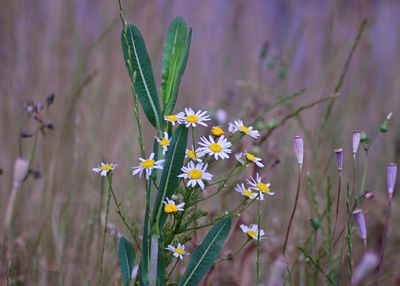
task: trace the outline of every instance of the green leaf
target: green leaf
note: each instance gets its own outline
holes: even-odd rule
[[[229,233],[231,226],[231,218],[227,217],[219,222],[213,226],[204,239],[201,244],[197,247],[192,255],[186,270],[181,279],[178,286],[184,286],[189,285],[191,286],[198,285],[209,270],[215,261],[218,257],[223,246],[225,240]]]
[[[168,30],[167,38],[164,45],[163,54],[163,60],[161,92],[164,107],[163,114],[168,115],[173,111],[177,98],[178,91],[182,76],[185,70],[187,62],[191,44],[192,30],[190,29],[187,35],[187,26],[183,18],[179,16],[172,21]]]
[[[154,226],[160,230],[161,230],[165,222],[167,216],[163,210],[163,202],[166,197],[171,197],[174,193],[178,185],[179,181],[178,175],[180,174],[184,159],[187,144],[188,134],[188,129],[184,125],[180,125],[175,131],[172,136],[170,145],[167,152],[160,181],[159,188],[154,207],[154,214],[153,218]]]
[[[159,130],[161,130],[162,122],[160,107],[151,63],[144,40],[138,28],[129,22],[124,28],[121,34],[121,41],[124,58],[128,71],[130,77],[132,82],[134,73],[136,73],[136,78],[134,84],[134,89],[138,96],[145,114],[152,125]]]
[[[131,277],[135,259],[135,251],[133,245],[128,240],[123,237],[121,237],[119,241],[118,248],[118,259],[121,272],[122,282],[123,280],[123,285],[130,285],[131,281]]]

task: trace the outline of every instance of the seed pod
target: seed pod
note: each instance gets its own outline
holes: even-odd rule
[[[367,237],[367,231],[364,214],[362,210],[363,209],[356,209],[353,213],[357,226],[359,236],[360,236],[364,243],[365,248],[366,247]]]
[[[397,171],[397,165],[393,163],[390,163],[387,167],[387,190],[389,198],[390,199],[392,199],[395,185],[396,181]]]
[[[360,142],[361,137],[361,133],[358,131],[353,131],[352,136],[352,142],[353,156],[356,156],[356,152],[357,153]]]
[[[336,155],[337,163],[338,167],[338,171],[341,172],[343,168],[343,150],[342,148],[338,148],[334,150]]]

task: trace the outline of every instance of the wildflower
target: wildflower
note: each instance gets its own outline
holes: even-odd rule
[[[164,119],[165,120],[172,123],[173,126],[175,126],[175,123],[179,122],[179,118],[182,116],[183,116],[183,112],[181,112],[177,114],[173,114],[165,116]]]
[[[240,131],[241,132],[254,138],[258,138],[260,135],[259,131],[255,130],[254,131],[252,126],[246,126],[244,125],[242,120],[236,120],[232,123],[231,121],[229,124],[228,128],[229,132],[235,133]]]
[[[212,136],[209,136],[209,140],[208,140],[204,137],[199,138],[202,142],[198,144],[203,147],[198,148],[202,155],[207,154],[214,156],[215,160],[218,160],[219,158],[224,159],[229,158],[228,154],[232,152],[229,148],[233,145],[222,135],[218,140],[217,143]]]
[[[397,165],[393,163],[392,163],[387,166],[387,191],[390,199],[392,198],[396,181],[397,171]]]
[[[198,184],[204,191],[205,186],[203,180],[211,180],[213,176],[212,174],[206,172],[208,165],[209,164],[197,163],[196,165],[191,161],[190,161],[187,166],[182,167],[182,172],[184,172],[177,177],[188,179],[187,187],[188,186],[194,187]]]
[[[108,172],[112,171],[119,165],[117,164],[109,163],[105,163],[101,162],[101,165],[95,168],[92,168],[93,171],[97,173],[100,173],[101,176],[107,176]]]
[[[343,167],[343,150],[342,148],[338,148],[334,150],[336,155],[337,163],[338,167],[338,171],[341,172]]]
[[[364,214],[362,210],[363,209],[356,209],[353,213],[357,226],[358,231],[359,235],[363,241],[365,246],[366,246],[367,235],[367,231]]]
[[[182,260],[185,255],[189,255],[189,253],[185,251],[185,246],[182,244],[178,243],[176,247],[175,247],[172,245],[168,245],[168,247],[166,249],[172,252],[174,256]]]
[[[245,188],[245,186],[242,182],[242,184],[238,184],[235,188],[235,191],[253,200],[254,199],[260,200],[264,200],[264,196],[263,193],[259,192],[259,194],[255,193],[249,188]]]
[[[261,168],[265,166],[261,163],[262,159],[257,157],[252,153],[245,151],[243,154],[242,152],[235,154],[235,156],[236,160],[240,162],[243,165],[245,165],[246,161],[255,163],[257,166]]]
[[[200,110],[195,113],[191,108],[185,108],[184,112],[180,113],[181,114],[178,118],[178,122],[181,124],[185,124],[187,128],[191,126],[196,128],[197,124],[201,125],[206,126],[208,125],[204,122],[210,120],[210,118],[207,111],[202,111]]]
[[[299,167],[302,168],[304,156],[304,142],[302,137],[300,136],[296,136],[294,139],[294,144],[295,152],[296,154]]]
[[[185,203],[181,203],[177,205],[176,204],[174,200],[171,200],[169,199],[167,197],[163,203],[165,204],[164,209],[165,213],[169,214],[174,213],[180,211],[184,211],[184,207]]]
[[[169,144],[170,144],[170,140],[167,132],[164,132],[164,137],[160,138],[158,138],[156,137],[157,142],[159,143],[163,150],[163,154],[164,156],[166,152],[167,152]]]
[[[199,148],[198,148],[194,150],[192,149],[186,149],[185,158],[188,158],[193,161],[202,162],[201,156]]]
[[[370,274],[375,271],[376,267],[378,266],[379,260],[378,256],[375,253],[371,252],[366,252],[363,257],[360,263],[356,268],[353,275],[351,285],[358,285]]]
[[[240,225],[241,230],[251,238],[255,240],[261,240],[266,238],[264,230],[260,229],[259,231],[257,224],[252,224],[249,226],[247,226],[243,224]]]
[[[251,185],[253,189],[266,194],[270,195],[274,195],[275,193],[270,191],[270,183],[266,183],[262,182],[262,180],[261,176],[257,173],[256,175],[256,179],[252,178],[252,177],[246,181]]]
[[[357,153],[359,146],[361,138],[361,133],[358,131],[353,131],[352,136],[352,144],[353,156],[355,157]]]
[[[215,126],[211,128],[211,131],[212,135],[219,137],[220,136],[224,134],[224,133],[223,129],[219,126]]]
[[[140,178],[144,170],[146,174],[146,179],[149,180],[151,174],[153,169],[162,169],[162,165],[164,161],[165,160],[161,160],[155,161],[154,158],[154,153],[151,153],[149,159],[147,159],[139,158],[140,162],[141,162],[139,166],[133,167],[132,166],[133,172],[132,170],[132,175],[137,175],[135,174],[139,173]]]
[[[226,111],[222,109],[218,109],[216,112],[215,117],[218,123],[222,125],[223,124],[225,123],[227,119],[227,115]]]

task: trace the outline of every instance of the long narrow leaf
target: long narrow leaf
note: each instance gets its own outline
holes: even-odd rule
[[[161,116],[161,112],[151,63],[144,40],[138,28],[129,22],[124,28],[121,34],[121,41],[124,58],[131,80],[136,71],[136,79],[134,85],[135,92],[138,94],[143,110],[151,124],[157,129],[161,130],[162,123]]]
[[[218,257],[226,238],[229,233],[231,226],[231,218],[227,217],[216,224],[212,228],[199,246],[197,247],[192,255],[186,270],[181,279],[178,286],[185,286],[189,285],[191,286],[198,285],[209,270],[215,261]]]
[[[183,18],[179,16],[174,19],[170,25],[168,32],[167,38],[164,45],[163,56],[162,81],[161,91],[164,108],[163,114],[167,114],[171,113],[176,103],[178,91],[182,75],[183,75],[186,66],[191,43],[191,28],[187,36],[187,26]]]
[[[135,259],[135,251],[133,245],[128,240],[123,237],[121,237],[119,241],[118,248],[118,259],[121,272],[121,276],[123,284],[124,286],[130,285],[131,281],[131,277]]]
[[[168,149],[160,181],[158,194],[155,202],[153,220],[154,224],[158,224],[155,226],[161,231],[167,215],[163,212],[163,202],[166,197],[171,197],[174,193],[178,185],[179,181],[178,175],[181,171],[181,168],[184,160],[187,143],[188,133],[188,129],[184,125],[180,125],[175,131],[172,136],[171,143]]]

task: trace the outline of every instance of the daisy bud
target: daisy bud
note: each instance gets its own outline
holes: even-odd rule
[[[397,171],[397,165],[393,163],[390,163],[387,167],[387,190],[389,197],[389,199],[392,199],[393,194],[396,181]]]
[[[361,137],[361,133],[358,131],[353,131],[352,136],[352,142],[353,156],[356,156],[356,152],[357,153],[360,142]]]
[[[367,231],[364,214],[362,210],[363,209],[356,209],[353,213],[355,221],[356,221],[358,231],[359,235],[363,241],[365,246],[366,246],[367,235]]]
[[[343,149],[341,148],[339,148],[334,150],[336,155],[337,163],[338,167],[338,171],[341,172],[343,167]]]
[[[298,163],[300,168],[302,168],[303,163],[304,151],[304,145],[303,138],[300,136],[296,136],[294,139],[294,145],[295,151],[297,158]]]
[[[21,158],[17,158],[14,164],[13,182],[13,186],[14,188],[18,188],[28,173],[29,162],[26,160]]]
[[[287,264],[285,260],[284,261],[284,257],[280,256],[273,263],[271,267],[270,276],[267,286],[283,286],[285,283],[285,276],[287,269]]]
[[[356,268],[353,275],[351,285],[355,286],[360,284],[366,277],[374,271],[378,264],[379,260],[378,256],[374,253],[372,252],[368,252],[366,253],[365,253],[360,263]]]

